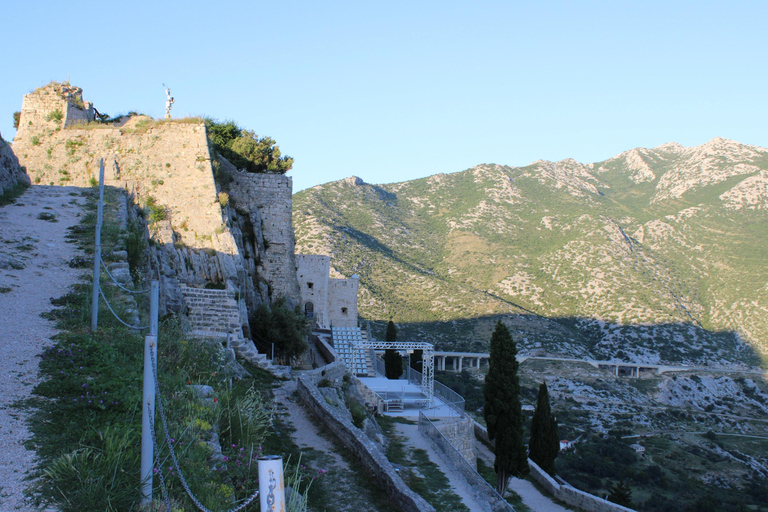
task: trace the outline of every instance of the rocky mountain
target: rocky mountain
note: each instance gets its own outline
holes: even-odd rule
[[[699,364],[756,364],[768,348],[768,149],[717,138],[691,149],[672,143],[650,149],[636,148],[599,163],[583,164],[570,159],[558,162],[538,161],[521,168],[486,163],[464,171],[387,185],[370,185],[355,177],[314,187],[294,195],[294,221],[297,253],[329,254],[338,273],[361,276],[360,315],[371,320],[396,320],[403,336],[429,338],[440,346],[468,349],[482,348],[499,314],[520,334],[523,349],[607,358]]]

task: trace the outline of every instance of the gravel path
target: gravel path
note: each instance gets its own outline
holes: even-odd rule
[[[35,454],[23,446],[30,436],[26,426],[26,414],[11,405],[16,401],[29,397],[33,388],[38,382],[38,356],[56,332],[51,322],[40,317],[41,313],[52,310],[50,299],[64,295],[84,271],[70,268],[67,262],[77,254],[76,246],[64,242],[67,227],[77,224],[82,213],[83,199],[77,187],[32,186],[13,204],[0,208],[0,365],[3,377],[0,381],[0,447],[2,454],[0,461],[0,511],[36,510],[25,502],[22,491],[25,486],[24,478],[35,465]],[[53,215],[50,221],[39,218],[40,214],[44,217]]]

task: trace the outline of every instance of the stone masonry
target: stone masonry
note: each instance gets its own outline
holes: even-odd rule
[[[29,178],[19,164],[18,160],[11,149],[10,144],[3,140],[0,134],[0,196],[7,189],[12,187],[18,182],[29,184]]]
[[[257,211],[259,215],[251,215],[251,221],[256,229],[260,229],[265,249],[265,256],[261,263],[261,267],[270,287],[272,297],[284,296],[295,304],[300,304],[301,297],[296,272],[294,233],[292,225],[292,179],[286,175],[244,173],[238,171],[231,166],[226,170],[234,180],[230,185],[230,196],[239,209],[250,211]]]
[[[94,120],[94,111],[92,103],[83,101],[82,89],[65,83],[52,82],[47,85],[39,88],[24,97],[21,112],[21,121],[19,125],[17,135],[22,137],[31,136],[41,127],[56,129],[73,126],[79,123],[86,123]]]

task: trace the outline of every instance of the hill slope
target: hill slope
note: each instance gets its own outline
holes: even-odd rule
[[[570,159],[558,162],[538,161],[521,168],[484,164],[461,172],[387,185],[370,185],[354,177],[305,190],[293,197],[297,252],[329,254],[338,273],[361,277],[360,312],[369,320],[394,318],[410,337],[429,336],[440,344],[470,348],[475,340],[485,341],[496,315],[507,315],[523,337],[523,349],[541,348],[551,352],[672,362],[756,363],[750,346],[768,353],[768,193],[768,150],[718,138],[692,149],[669,143],[653,149],[633,149],[605,161],[586,165]]]

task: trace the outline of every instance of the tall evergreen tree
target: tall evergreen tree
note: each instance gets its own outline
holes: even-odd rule
[[[494,329],[490,342],[490,351],[489,370],[483,390],[485,402],[484,413],[490,440],[495,440],[496,457],[494,465],[497,475],[497,491],[502,495],[506,489],[509,476],[522,477],[529,472],[526,449],[523,440],[523,417],[519,395],[520,387],[517,372],[518,368],[516,343],[505,325],[500,320]]]
[[[402,356],[394,349],[386,349],[384,357],[385,369],[385,376],[389,379],[398,379],[402,373]],[[385,341],[396,341],[397,335],[397,330],[393,321],[390,320],[387,326],[385,337]]]
[[[529,457],[538,465],[549,474],[554,476],[555,472],[555,459],[559,452],[559,438],[557,430],[557,420],[552,416],[549,401],[548,391],[546,383],[541,383],[538,394],[537,401],[537,405],[533,416],[531,426],[531,433],[529,443]]]

